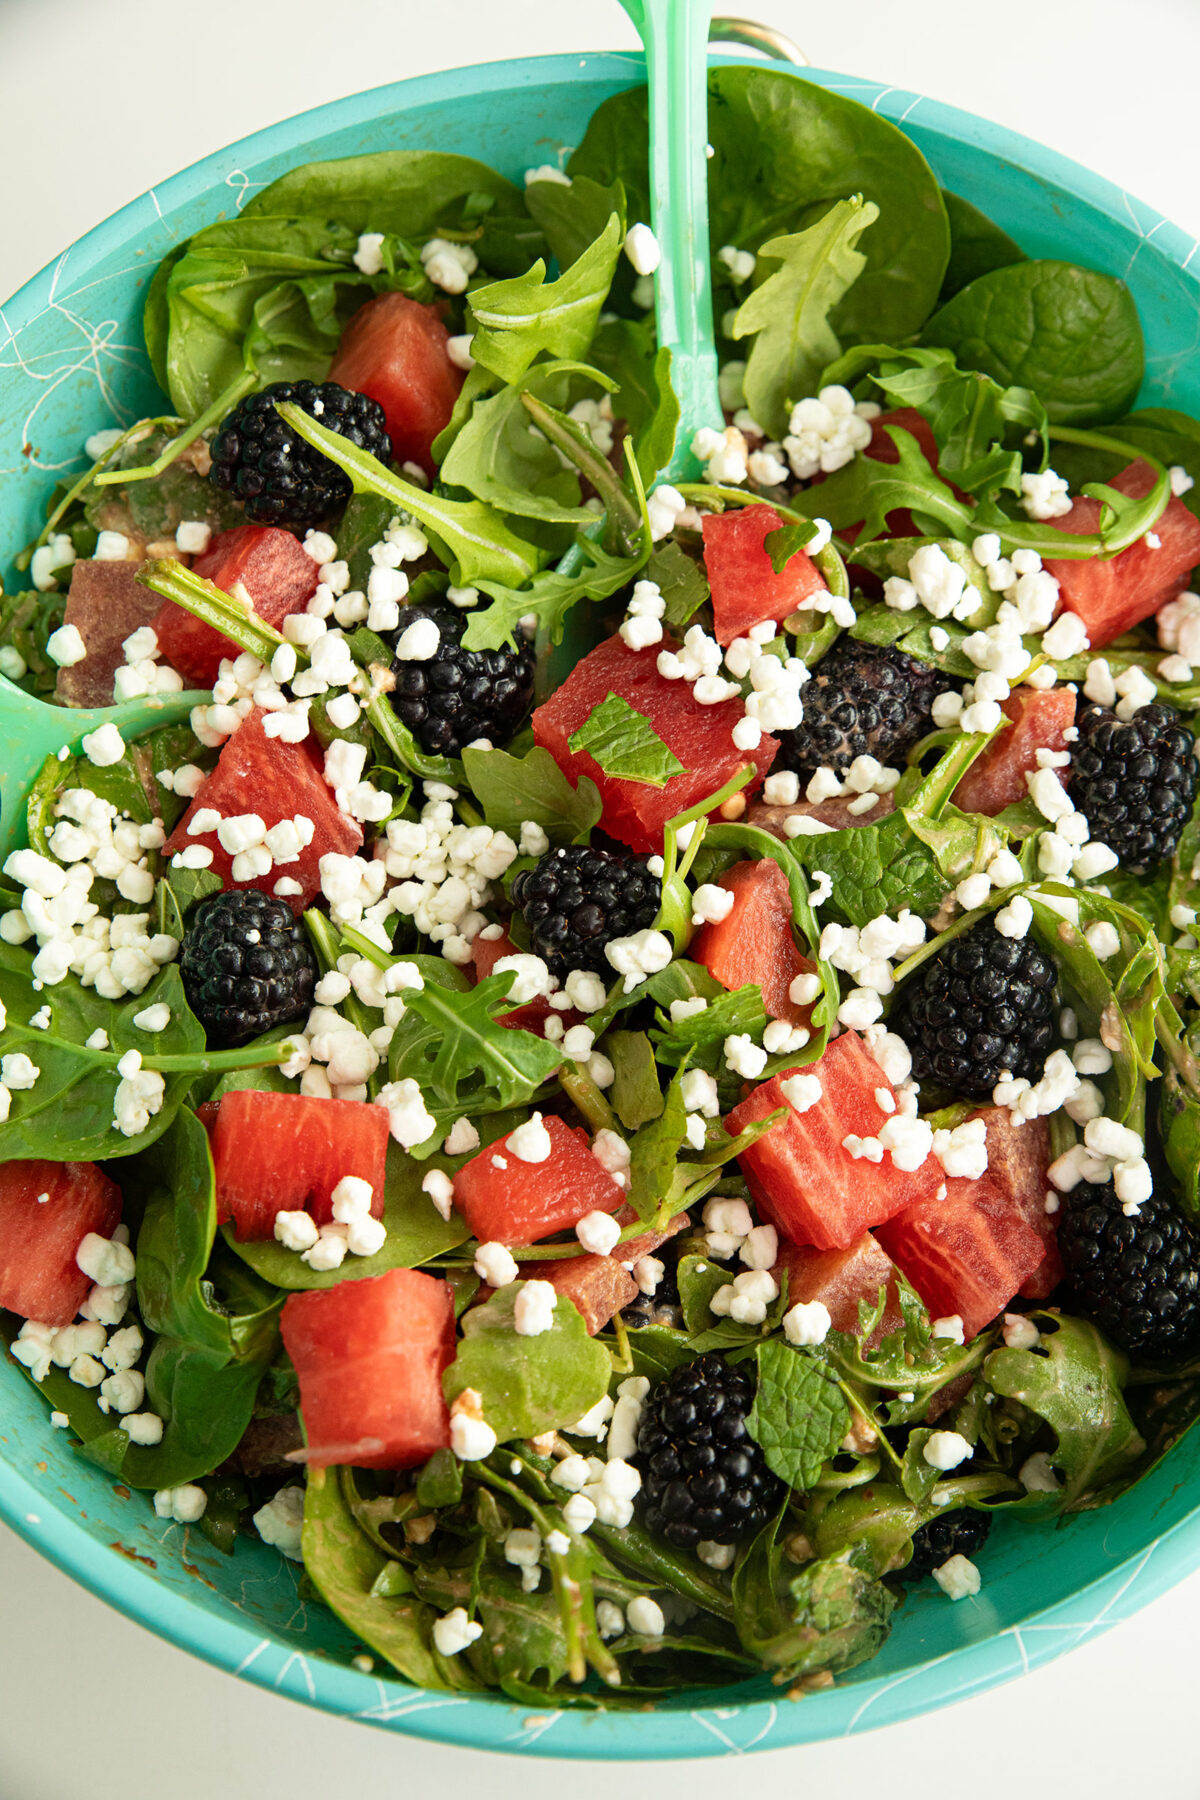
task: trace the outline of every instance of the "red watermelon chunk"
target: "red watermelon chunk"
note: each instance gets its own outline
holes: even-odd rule
[[[331,852],[350,855],[358,851],[364,839],[360,825],[340,812],[333,795],[304,746],[265,736],[263,711],[252,709],[223,747],[216,766],[206,778],[164,848],[168,857],[198,843],[212,850],[212,867],[227,888],[254,888],[272,895],[281,877],[300,883],[301,893],[286,896],[295,913],[303,912],[320,891],[320,857]],[[212,808],[224,818],[256,814],[267,828],[298,815],[311,821],[314,835],[295,861],[274,865],[266,875],[235,882],[232,874],[233,856],[221,846],[216,829],[192,835],[187,828],[198,812]]]
[[[844,1248],[902,1209],[933,1196],[943,1180],[941,1167],[930,1154],[915,1172],[898,1170],[887,1152],[880,1163],[853,1157],[843,1142],[848,1136],[875,1137],[891,1113],[881,1106],[876,1094],[884,1091],[895,1102],[892,1086],[856,1032],[844,1031],[817,1062],[760,1084],[724,1121],[730,1135],[782,1108],[787,1115],[739,1157],[739,1162],[761,1214],[789,1241],[822,1249]],[[823,1086],[820,1099],[800,1113],[790,1104],[782,1086],[794,1074],[815,1076]]]
[[[1028,1278],[1041,1268],[1046,1258],[1045,1240],[1029,1223],[1022,1210],[990,1173],[977,1180],[949,1178],[945,1200],[927,1199],[916,1202],[878,1228],[879,1241],[921,1296],[933,1318],[961,1316],[966,1339],[974,1337],[1004,1309]]]
[[[549,1157],[541,1163],[522,1162],[508,1146],[508,1140],[499,1140],[479,1152],[454,1178],[454,1203],[465,1218],[479,1242],[533,1243],[569,1228],[591,1211],[615,1212],[624,1200],[623,1191],[592,1153],[587,1133],[550,1114],[542,1120],[552,1142]]]
[[[1044,566],[1060,582],[1063,605],[1083,619],[1092,649],[1099,649],[1153,614],[1184,590],[1194,567],[1200,564],[1200,520],[1175,496],[1152,529],[1161,546],[1153,549],[1142,539],[1112,558],[1093,557],[1082,561],[1048,559]],[[1056,528],[1076,535],[1097,532],[1102,510],[1099,500],[1081,496],[1074,500],[1070,513],[1053,521]],[[1139,499],[1149,493],[1156,479],[1151,465],[1139,458],[1108,483],[1122,493]]]
[[[604,1330],[615,1314],[635,1300],[640,1288],[630,1269],[638,1258],[651,1255],[665,1242],[690,1225],[689,1214],[676,1215],[664,1231],[648,1232],[619,1246],[613,1255],[589,1255],[522,1264],[520,1278],[548,1280],[558,1292],[571,1300],[583,1319],[589,1335]],[[622,1206],[616,1217],[623,1229],[637,1218],[631,1207]]]
[[[119,1188],[94,1163],[15,1160],[0,1166],[0,1306],[26,1318],[58,1327],[72,1323],[93,1284],[74,1259],[82,1239],[90,1232],[109,1239],[120,1221],[123,1200]]]
[[[724,646],[747,634],[752,626],[765,621],[780,622],[790,616],[811,594],[828,591],[823,578],[804,550],[790,557],[782,572],[776,574],[764,542],[768,533],[781,529],[785,521],[769,505],[753,505],[719,514],[706,514],[703,520],[704,561],[711,588],[715,638]]]
[[[1037,751],[1043,748],[1058,752],[1070,748],[1065,733],[1075,724],[1076,694],[1064,686],[1041,691],[1020,685],[1000,706],[1011,723],[970,767],[953,793],[953,804],[964,811],[992,816],[1027,797],[1028,789],[1025,776],[1038,770]],[[1069,768],[1055,771],[1065,788]]]
[[[1065,1272],[1057,1245],[1056,1216],[1046,1213],[1045,1198],[1051,1187],[1048,1171],[1052,1157],[1049,1124],[1045,1118],[1015,1124],[1006,1107],[989,1107],[974,1115],[985,1120],[988,1161],[987,1176],[994,1180],[1031,1227],[1041,1235],[1045,1250],[1043,1264],[1023,1282],[1020,1291],[1025,1298],[1044,1299],[1050,1296],[1062,1280]]]
[[[904,1323],[896,1295],[896,1266],[869,1231],[844,1248],[820,1250],[783,1241],[780,1247],[780,1257],[772,1272],[778,1284],[788,1274],[788,1304],[822,1302],[829,1312],[832,1330],[847,1333],[857,1333],[859,1300],[874,1308],[881,1288],[889,1289],[884,1313],[869,1342],[872,1346]]]
[[[228,593],[248,596],[256,616],[278,631],[287,615],[304,609],[318,586],[318,566],[292,533],[277,527],[245,525],[222,532],[193,563],[193,571]],[[172,601],[166,601],[152,621],[163,659],[195,686],[211,687],[217,681],[221,659],[238,657],[241,646]]]
[[[328,379],[374,399],[383,407],[395,462],[416,461],[431,478],[435,472],[431,444],[449,422],[465,374],[449,359],[449,332],[435,309],[396,293],[385,293],[367,302],[351,319],[330,367]]]
[[[414,1270],[396,1268],[376,1277],[341,1282],[327,1289],[290,1294],[282,1309],[281,1332],[285,1348],[296,1369],[307,1444],[306,1462],[315,1467],[343,1464],[380,1469],[416,1467],[449,1443],[449,1416],[442,1388],[442,1375],[456,1355],[453,1296],[446,1282]]]
[[[561,768],[575,783],[586,774],[597,784],[603,802],[601,829],[638,852],[660,851],[666,822],[723,786],[737,771],[752,762],[757,773],[746,793],[750,794],[769,769],[779,746],[776,739],[764,733],[755,751],[739,751],[732,741],[732,729],[745,714],[738,698],[709,706],[696,701],[686,680],[666,680],[656,669],[659,652],[678,648],[665,638],[659,647],[631,652],[616,634],[602,643],[577,665],[561,688],[534,713],[532,722],[535,741],[549,750]],[[610,694],[621,697],[649,723],[682,764],[682,771],[660,787],[606,774],[588,751],[571,751],[568,741]]]
[[[318,1226],[332,1222],[332,1192],[346,1175],[369,1181],[372,1188],[372,1216],[383,1216],[389,1119],[385,1108],[364,1102],[246,1090],[223,1096],[211,1134],[219,1221],[232,1220],[239,1241],[272,1239],[277,1212],[308,1210]]]
[[[751,983],[759,986],[767,1016],[797,1026],[808,1026],[812,1004],[801,1005],[790,998],[790,985],[799,975],[814,972],[816,965],[800,953],[795,941],[791,895],[786,875],[772,858],[736,864],[716,884],[734,895],[734,906],[723,920],[707,923],[698,930],[689,947],[689,958],[704,965],[718,982],[731,991]]]

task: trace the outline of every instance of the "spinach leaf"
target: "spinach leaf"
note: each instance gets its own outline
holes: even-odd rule
[[[683,765],[656,732],[650,722],[619,695],[609,694],[568,739],[568,747],[575,752],[587,752],[608,777],[630,780],[660,788],[683,771]]]
[[[868,258],[855,246],[863,231],[879,218],[878,207],[856,196],[835,203],[816,223],[799,232],[771,239],[758,250],[760,261],[779,264],[740,306],[731,329],[736,340],[752,336],[744,379],[746,406],[771,438],[784,437],[793,404],[817,390],[822,369],[839,355],[840,348],[829,317],[865,269]]]
[[[415,1078],[419,1083],[434,1115],[440,1122],[479,1112],[493,1112],[524,1104],[561,1062],[561,1050],[529,1031],[502,1026],[496,1015],[512,1008],[506,997],[515,977],[507,973],[487,977],[465,992],[440,988],[427,982],[423,990],[405,992],[406,1011],[393,1037],[390,1058],[392,1079]]]
[[[517,631],[525,617],[535,619],[538,630],[553,644],[560,643],[569,610],[583,599],[605,599],[633,580],[642,562],[641,556],[612,555],[589,537],[577,538],[579,566],[569,573],[554,569],[540,570],[525,587],[513,587],[506,581],[475,577],[475,585],[492,598],[492,604],[470,612],[462,643],[470,650],[495,649],[515,642]]]
[[[1114,420],[1126,410],[1140,387],[1144,370],[1144,344],[1136,307],[1124,282],[1065,262],[1039,260],[1011,264],[979,277],[945,304],[924,327],[922,343],[952,349],[961,365],[982,370],[1001,385],[1031,388],[1040,398],[1052,423],[1086,425]]]
[[[586,353],[615,272],[623,238],[620,216],[614,212],[599,235],[556,280],[547,282],[545,261],[539,260],[519,276],[474,289],[469,297],[475,326],[471,352],[476,362],[506,382],[517,382],[536,359],[545,352],[561,359],[577,360]]]
[[[614,1078],[607,1097],[621,1124],[628,1130],[633,1131],[662,1115],[664,1107],[653,1047],[645,1032],[618,1030],[607,1033],[601,1046],[613,1065]]]
[[[32,590],[6,593],[0,588],[0,643],[16,650],[25,666],[25,672],[15,684],[35,696],[46,698],[54,694],[59,668],[49,656],[46,646],[50,637],[63,623],[66,595],[59,589],[43,593]]]
[[[491,828],[507,832],[515,841],[519,839],[522,826],[527,821],[540,825],[553,844],[585,844],[601,813],[601,801],[595,783],[583,776],[574,788],[548,751],[538,746],[520,758],[502,750],[483,751],[466,748],[462,757],[466,778]]]
[[[344,1472],[336,1467],[308,1470],[302,1545],[305,1569],[327,1605],[353,1633],[418,1688],[437,1690],[473,1685],[463,1673],[441,1658],[432,1645],[432,1626],[437,1615],[435,1608],[411,1594],[387,1595],[376,1590],[390,1560],[361,1530],[343,1492]]]
[[[253,196],[242,209],[242,219],[268,214],[275,223],[301,214],[339,225],[357,235],[370,230],[412,239],[433,235],[438,227],[459,223],[474,201],[489,200],[508,214],[522,211],[521,194],[511,183],[483,162],[448,152],[396,150],[308,163],[291,170]]]
[[[950,225],[950,255],[939,298],[944,303],[976,279],[996,269],[1026,260],[1025,254],[1014,241],[980,210],[959,195],[943,190],[942,195]]]
[[[1128,1370],[1126,1358],[1108,1343],[1091,1322],[1058,1314],[1036,1313],[1032,1316],[1043,1334],[1037,1350],[995,1349],[984,1364],[984,1376],[993,1393],[1017,1401],[1051,1425],[1059,1441],[1051,1459],[1063,1482],[1059,1503],[1065,1512],[1078,1510],[1093,1494],[1119,1478],[1144,1448],[1121,1394]]]
[[[606,1349],[588,1334],[583,1320],[572,1302],[560,1294],[555,1301],[553,1327],[532,1337],[520,1334],[515,1327],[515,1304],[524,1283],[511,1284],[465,1314],[456,1359],[443,1375],[443,1387],[449,1403],[468,1387],[481,1394],[483,1414],[501,1442],[516,1438],[531,1438],[549,1430],[564,1430],[587,1413],[607,1392],[612,1367]]]
[[[232,1224],[221,1227],[227,1247],[263,1280],[280,1289],[291,1291],[324,1290],[346,1280],[371,1278],[394,1268],[416,1268],[464,1243],[471,1234],[458,1212],[452,1212],[449,1222],[443,1220],[421,1185],[426,1174],[435,1167],[453,1173],[459,1164],[442,1156],[417,1163],[392,1140],[388,1146],[383,1222],[389,1235],[379,1251],[368,1257],[349,1256],[336,1271],[312,1270],[297,1253],[272,1240],[237,1241]]]
[[[826,1461],[836,1453],[851,1424],[849,1408],[836,1381],[821,1358],[809,1356],[776,1338],[760,1343],[757,1352],[758,1381],[753,1409],[747,1419],[747,1431],[762,1449],[768,1465],[791,1489],[807,1490],[815,1485]]]
[[[833,330],[843,343],[888,337],[899,341],[916,333],[935,305],[949,253],[949,227],[939,188],[923,156],[898,127],[854,101],[790,73],[738,65],[710,71],[708,134],[714,153],[708,164],[712,252],[727,244],[755,250],[768,239],[800,230],[837,200],[859,195],[878,207],[880,216],[865,245],[867,267],[832,315]],[[605,101],[596,111],[567,171],[603,182],[623,181],[629,218],[649,218],[647,95],[638,87]]]
[[[617,215],[623,234],[625,223],[624,195],[619,185],[603,186],[585,177],[580,177],[565,185],[560,182],[540,180],[527,184],[524,196],[526,207],[541,229],[560,270],[570,268],[603,233],[613,215]]]
[[[7,1013],[7,1025],[0,1035],[0,1053],[24,1052],[41,1072],[33,1088],[13,1093],[9,1117],[0,1127],[0,1163],[19,1158],[47,1158],[61,1161],[124,1158],[143,1150],[169,1128],[194,1076],[205,1064],[204,1032],[188,1004],[176,964],[166,965],[141,994],[119,1003],[106,1000],[71,976],[39,993],[33,991],[30,951],[0,942],[0,999]],[[162,1105],[143,1131],[127,1138],[115,1127],[114,1100],[121,1078],[115,1065],[128,1049],[142,1051],[146,1068],[153,1068],[160,1058],[181,1058],[185,1066],[164,1071],[165,1088]],[[150,1034],[133,1025],[134,1016],[160,1001],[170,1007],[171,1021],[162,1032]],[[32,1027],[28,1021],[44,1004],[50,1007],[51,1023],[45,1032]],[[90,1049],[85,1041],[100,1028],[107,1032],[108,1050]]]

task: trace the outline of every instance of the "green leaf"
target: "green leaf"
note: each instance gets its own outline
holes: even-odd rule
[[[838,530],[864,521],[856,546],[887,535],[887,517],[892,511],[907,510],[916,516],[919,527],[934,536],[948,535],[968,544],[980,531],[972,510],[958,500],[950,487],[934,472],[914,437],[900,426],[889,425],[885,427],[898,452],[898,462],[890,465],[865,456],[858,457],[804,495],[794,497],[793,505],[810,507]]]
[[[936,912],[948,888],[931,850],[920,841],[901,812],[893,812],[878,825],[870,825],[796,839],[790,847],[799,862],[814,875],[824,871],[834,883],[829,907],[860,928],[882,913],[905,906],[926,919]]]
[[[710,599],[710,588],[703,566],[689,555],[674,538],[667,538],[656,546],[645,569],[645,577],[659,587],[665,605],[664,622],[670,631],[681,634],[700,607]]]
[[[530,616],[553,645],[561,641],[569,610],[584,599],[605,599],[634,579],[641,564],[641,555],[612,555],[587,536],[576,539],[581,567],[571,574],[549,569],[538,572],[525,587],[513,587],[504,582],[480,577],[475,584],[493,600],[490,606],[476,608],[469,614],[463,644],[470,650],[496,649],[514,642],[522,620]]]
[[[580,374],[583,364],[552,362],[530,369],[518,385],[505,385],[498,393],[475,400],[470,415],[451,443],[440,470],[442,482],[461,488],[500,511],[550,523],[592,523],[592,512],[580,504],[578,479],[572,470],[564,469],[555,448],[542,434],[533,432],[521,394],[530,392],[559,409],[569,402],[572,376]]]
[[[855,247],[862,232],[879,218],[879,207],[857,195],[832,205],[818,222],[801,231],[771,239],[759,247],[759,258],[780,263],[741,305],[733,324],[734,338],[752,337],[744,381],[747,408],[771,438],[785,435],[792,405],[817,389],[821,372],[839,353],[840,347],[829,317],[868,265],[866,256]]]
[[[518,842],[523,823],[534,822],[544,830],[553,845],[586,843],[601,814],[601,801],[595,784],[585,776],[574,787],[547,750],[537,747],[521,758],[501,750],[482,751],[468,747],[463,753],[463,764],[468,782],[483,811],[487,823],[495,830],[503,830]]]
[[[1052,422],[1083,425],[1114,420],[1129,406],[1140,387],[1144,370],[1144,344],[1136,306],[1124,282],[1062,261],[1038,260],[1011,264],[980,276],[952,298],[925,326],[922,342],[952,349],[962,365],[984,371],[1002,386],[1030,388],[1040,397]]]
[[[751,984],[733,991],[721,991],[709,1000],[704,1010],[672,1022],[669,1017],[669,1000],[666,1015],[659,1013],[659,1027],[652,1034],[658,1059],[665,1065],[676,1067],[685,1062],[717,1074],[722,1058],[725,1039],[730,1035],[747,1034],[756,1040],[760,1040],[767,1022],[760,986]],[[669,968],[696,966],[673,964]]]
[[[577,360],[585,356],[611,284],[623,238],[620,215],[613,212],[601,233],[555,281],[547,281],[545,261],[539,260],[522,275],[474,289],[469,297],[475,324],[472,352],[476,362],[509,383],[517,382],[538,356],[547,353],[562,359]]]
[[[612,1366],[607,1351],[588,1334],[583,1320],[572,1302],[560,1294],[555,1301],[553,1327],[532,1337],[520,1334],[515,1327],[515,1304],[525,1283],[513,1283],[465,1314],[456,1358],[442,1378],[448,1403],[469,1387],[481,1394],[483,1414],[501,1442],[534,1437],[548,1430],[567,1429],[606,1395]]]
[[[943,190],[943,199],[950,224],[951,240],[950,257],[939,298],[943,303],[979,277],[996,269],[1025,260],[1025,256],[1016,243],[981,211],[959,195]]]
[[[361,1530],[343,1494],[343,1470],[335,1467],[308,1470],[302,1549],[305,1568],[326,1604],[351,1632],[418,1688],[443,1690],[466,1683],[450,1681],[446,1665],[433,1648],[432,1626],[437,1615],[434,1608],[410,1594],[388,1596],[374,1592],[379,1579],[389,1565],[389,1558],[376,1548]]]
[[[783,573],[792,558],[807,547],[816,534],[815,524],[789,524],[768,533],[764,539],[763,546],[770,558],[773,571],[777,574]]]
[[[625,221],[624,196],[618,184],[604,186],[584,176],[565,184],[548,180],[529,182],[524,191],[525,204],[542,231],[560,269],[568,269],[603,234],[611,217],[617,214],[623,230]]]
[[[288,425],[348,475],[356,493],[374,493],[388,500],[396,511],[406,511],[437,536],[457,562],[459,580],[463,585],[490,580],[502,582],[528,580],[538,566],[538,553],[532,544],[511,532],[497,511],[477,500],[459,501],[422,489],[392,473],[377,459],[335,432],[328,430],[291,402],[282,403],[278,408]]]
[[[1037,1350],[996,1349],[988,1358],[982,1372],[993,1393],[1016,1401],[1049,1423],[1059,1440],[1050,1460],[1063,1481],[1059,1502],[1063,1511],[1078,1510],[1094,1493],[1119,1478],[1145,1447],[1130,1416],[1121,1392],[1128,1371],[1127,1359],[1107,1342],[1090,1322],[1057,1314],[1035,1313],[1033,1317],[1043,1334]]]
[[[512,1008],[506,997],[514,979],[512,973],[488,976],[466,992],[442,989],[427,982],[423,990],[405,992],[406,1013],[394,1034],[390,1058],[392,1079],[416,1078],[435,1117],[446,1120],[482,1111],[492,1112],[525,1104],[561,1062],[561,1051],[543,1038],[521,1028],[506,1028],[496,1015]]]
[[[335,221],[357,235],[368,230],[421,239],[477,210],[479,200],[489,200],[508,214],[521,209],[520,190],[484,162],[452,153],[426,150],[394,150],[306,163],[289,171],[251,197],[241,211],[243,220],[265,214],[277,227],[294,215],[311,215],[314,219]]]
[[[850,1411],[838,1385],[821,1359],[809,1356],[776,1338],[760,1344],[757,1351],[758,1383],[753,1407],[747,1421],[747,1430],[762,1449],[768,1465],[791,1489],[806,1490],[815,1485],[827,1460],[836,1454],[851,1425]]]
[[[885,1586],[848,1561],[817,1560],[795,1574],[778,1538],[778,1520],[763,1528],[739,1564],[732,1581],[736,1628],[743,1646],[782,1679],[791,1681],[820,1672],[838,1673],[873,1657],[887,1638],[894,1598]]]
[[[613,1064],[614,1078],[607,1097],[623,1126],[631,1131],[661,1116],[664,1105],[654,1053],[650,1040],[644,1032],[617,1030],[608,1033],[603,1040],[602,1049]]]
[[[650,722],[619,695],[610,694],[567,741],[571,751],[588,753],[606,775],[657,787],[664,787],[670,779],[683,772],[683,765],[659,736]]]
[[[370,1257],[349,1256],[335,1271],[320,1271],[310,1268],[297,1253],[272,1240],[238,1241],[231,1223],[221,1227],[225,1243],[257,1276],[277,1288],[292,1291],[324,1290],[346,1280],[371,1278],[394,1268],[417,1268],[464,1243],[471,1234],[457,1211],[445,1222],[420,1184],[431,1169],[444,1169],[453,1174],[462,1161],[439,1156],[418,1163],[391,1140],[388,1146],[383,1222],[389,1234],[382,1248]]]
[[[679,405],[671,383],[671,354],[667,346],[657,346],[653,315],[641,319],[607,318],[599,325],[588,354],[590,362],[618,383],[613,398],[614,414],[625,422],[632,435],[639,469],[646,488],[670,460],[679,421]]]

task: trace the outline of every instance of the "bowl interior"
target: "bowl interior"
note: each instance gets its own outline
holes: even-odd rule
[[[352,1669],[348,1660],[361,1647],[325,1609],[301,1596],[297,1569],[264,1547],[242,1542],[231,1559],[217,1554],[199,1532],[156,1520],[145,1496],[130,1494],[71,1450],[17,1365],[0,1365],[0,1513],[38,1548],[138,1621],[233,1672],[337,1712],[461,1745],[558,1755],[637,1757],[717,1754],[823,1738],[897,1720],[1018,1673],[1114,1622],[1180,1577],[1200,1555],[1200,1532],[1188,1489],[1200,1473],[1200,1434],[1187,1437],[1133,1496],[1058,1528],[1000,1521],[981,1559],[985,1581],[980,1597],[954,1606],[932,1588],[908,1596],[881,1656],[802,1705],[788,1704],[764,1681],[710,1695],[666,1697],[653,1713],[591,1715],[423,1693]],[[156,411],[162,402],[139,341],[144,290],[160,257],[194,229],[239,209],[249,195],[301,160],[432,144],[480,157],[514,178],[577,142],[598,103],[642,78],[640,58],[600,54],[489,65],[399,84],[318,109],[230,147],[152,190],[74,245],[0,311],[0,569],[39,530],[46,493],[60,476],[83,467],[82,441],[91,431]],[[817,70],[807,77],[850,94],[900,122],[928,157],[943,184],[987,210],[1031,255],[1070,257],[1128,280],[1147,330],[1148,362],[1143,401],[1200,411],[1200,360],[1194,356],[1200,283],[1189,268],[1197,244],[1111,185],[1000,128],[904,92]]]

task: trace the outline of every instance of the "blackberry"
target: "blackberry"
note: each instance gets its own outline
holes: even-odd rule
[[[980,1550],[987,1539],[992,1526],[992,1518],[989,1513],[968,1509],[953,1509],[921,1526],[914,1534],[912,1559],[898,1574],[901,1580],[914,1581],[926,1578],[956,1553],[971,1559]]]
[[[796,729],[779,733],[781,748],[774,768],[808,775],[825,766],[843,774],[857,756],[869,754],[882,763],[896,762],[934,727],[931,710],[935,698],[955,685],[946,675],[892,647],[865,643],[842,635],[818,664],[803,692],[804,721]]]
[[[1078,1308],[1124,1350],[1152,1361],[1175,1357],[1194,1349],[1200,1341],[1200,1233],[1162,1199],[1150,1197],[1134,1215],[1126,1216],[1111,1184],[1082,1183],[1062,1197],[1057,1238]]]
[[[912,1073],[920,1081],[930,1078],[962,1097],[989,1099],[1002,1073],[1037,1081],[1054,1038],[1053,1009],[1056,972],[1054,963],[1029,940],[1003,937],[990,916],[947,945],[906,983],[892,1026],[912,1051]]]
[[[552,849],[530,870],[519,872],[512,884],[512,898],[529,928],[532,947],[560,981],[573,970],[591,970],[611,977],[613,971],[605,956],[605,947],[614,940],[653,925],[661,904],[661,883],[642,862],[586,847]]]
[[[200,901],[186,930],[180,953],[180,970],[189,1005],[204,1026],[210,1046],[236,1047],[272,1028],[305,1016],[311,1004],[318,968],[303,926],[284,901],[253,890],[230,890]]]
[[[1194,737],[1171,707],[1154,703],[1139,709],[1129,721],[1121,721],[1108,707],[1089,705],[1077,719],[1079,738],[1072,754],[1070,793],[1075,806],[1088,820],[1092,840],[1106,843],[1129,872],[1140,875],[1173,855],[1192,809],[1198,778]]]
[[[391,667],[396,682],[390,697],[393,710],[429,754],[455,756],[480,737],[499,749],[516,734],[532,702],[536,659],[531,645],[476,652],[461,646],[468,615],[449,603],[433,602],[404,608],[393,641],[397,646],[407,631],[421,619],[433,621],[440,637],[434,655],[415,661],[396,656]]]
[[[748,1536],[763,1526],[783,1495],[783,1483],[768,1468],[759,1446],[747,1435],[746,1418],[754,1401],[755,1381],[747,1365],[732,1365],[711,1353],[673,1371],[650,1392],[642,1419],[634,1461],[642,1475],[641,1504],[647,1527],[682,1548],[692,1549],[702,1541],[726,1543]]]
[[[275,402],[292,401],[319,422],[386,463],[392,458],[384,411],[375,400],[332,383],[301,382],[276,382],[242,400],[224,419],[212,446],[211,483],[243,503],[247,518],[259,524],[314,526],[345,506],[352,493],[351,481],[333,462],[302,439],[275,411]]]
[[[654,1293],[650,1295],[640,1294],[623,1309],[620,1316],[627,1327],[638,1329],[649,1326],[661,1326],[679,1329],[684,1323],[679,1289],[677,1263],[667,1262],[663,1274]]]

